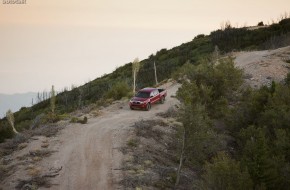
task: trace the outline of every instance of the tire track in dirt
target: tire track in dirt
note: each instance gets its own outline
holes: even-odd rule
[[[155,104],[150,111],[146,111],[130,110],[127,102],[118,103],[102,110],[103,114],[99,117],[89,119],[88,124],[84,125],[75,124],[71,125],[62,131],[58,138],[60,139],[61,143],[54,149],[59,149],[56,153],[44,161],[43,167],[50,168],[63,167],[60,173],[61,174],[52,180],[52,184],[56,184],[49,189],[88,189],[92,190],[115,189],[120,189],[118,182],[121,178],[121,171],[116,169],[121,168],[123,154],[117,149],[124,144],[129,127],[141,119],[153,119],[158,112],[163,112],[172,106],[176,105],[178,101],[170,96],[174,95],[180,85],[171,83],[164,87],[168,90],[167,98],[165,104]]]

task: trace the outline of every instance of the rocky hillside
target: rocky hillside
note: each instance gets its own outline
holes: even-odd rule
[[[244,70],[245,74],[244,78],[246,83],[250,84],[251,87],[258,88],[262,86],[270,86],[273,81],[279,82],[283,81],[286,77],[290,70],[290,46],[285,47],[272,50],[257,51],[239,52],[232,53],[231,56],[235,57],[236,66]]]

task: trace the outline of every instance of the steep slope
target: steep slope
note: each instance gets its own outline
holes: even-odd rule
[[[272,50],[257,51],[247,52],[238,52],[231,54],[235,59],[236,66],[243,69],[245,73],[245,79],[246,83],[250,84],[251,87],[258,88],[264,85],[270,86],[273,81],[280,82],[285,79],[287,75],[290,70],[290,63],[286,62],[290,60],[290,46],[285,47]]]
[[[213,31],[210,35],[205,35],[201,34],[197,36],[189,42],[180,45],[169,50],[165,49],[161,49],[155,54],[150,55],[147,59],[141,61],[141,67],[138,75],[137,84],[137,88],[155,85],[153,63],[156,62],[158,80],[162,81],[171,77],[172,73],[188,61],[193,64],[199,63],[201,59],[207,59],[213,51],[216,45],[223,54],[234,50],[238,51],[243,50],[261,50],[265,49],[283,47],[290,44],[290,19],[288,18],[264,28],[260,28],[255,30],[249,30],[246,28],[235,28],[230,26],[222,30]],[[132,72],[131,63],[127,63],[120,67],[110,74],[105,75],[72,90],[65,90],[61,93],[57,95],[57,114],[69,113],[78,109],[96,102],[106,96],[106,94],[113,86],[117,82],[122,81],[131,86],[132,82]],[[16,128],[20,130],[29,128],[35,118],[41,114],[47,114],[49,111],[49,99],[28,108],[15,113],[16,123]],[[0,122],[1,127],[0,132],[0,142],[7,138],[11,138],[13,135],[5,119],[1,119]]]
[[[28,93],[12,94],[11,95],[5,94],[0,94],[0,118],[4,117],[7,110],[10,109],[14,112],[18,111],[21,107],[27,107],[31,106],[32,100],[36,98],[37,93],[29,92]]]
[[[170,107],[178,103],[177,99],[170,97],[175,94],[180,85],[173,83],[168,83],[163,86],[167,89],[168,95],[165,104],[155,104],[150,111],[146,111],[130,110],[127,101],[120,101],[102,110],[101,116],[94,118],[90,118],[87,125],[71,124],[64,129],[59,136],[46,139],[49,144],[49,150],[56,151],[51,156],[41,161],[37,167],[41,168],[41,173],[44,174],[48,172],[53,168],[62,168],[58,176],[50,182],[54,185],[48,189],[118,189],[117,182],[121,179],[120,170],[122,158],[122,154],[118,149],[123,146],[128,132],[129,126],[133,125],[137,121],[155,118],[157,113],[166,111]],[[26,167],[18,170],[1,184],[4,189],[14,189],[17,183],[16,179],[26,179],[28,171]],[[42,149],[40,140],[39,144],[32,146],[36,149]],[[32,151],[29,144],[23,151],[27,152]],[[19,155],[15,153],[14,158],[17,158]]]

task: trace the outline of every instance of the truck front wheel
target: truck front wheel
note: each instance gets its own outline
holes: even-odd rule
[[[160,99],[160,103],[163,104],[164,104],[165,100],[165,97],[163,95]]]
[[[149,103],[147,103],[146,107],[146,111],[149,111],[151,108],[151,104]]]

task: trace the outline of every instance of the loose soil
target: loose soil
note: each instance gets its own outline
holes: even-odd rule
[[[157,118],[156,114],[164,112],[178,104],[178,100],[173,97],[180,85],[172,82],[169,82],[162,86],[167,89],[168,95],[164,104],[160,104],[154,105],[150,111],[135,110],[130,110],[128,104],[128,100],[118,101],[107,107],[100,110],[93,110],[91,114],[87,114],[89,119],[87,124],[66,124],[64,128],[55,136],[50,137],[40,136],[35,136],[29,139],[29,141],[18,146],[19,151],[14,151],[11,155],[5,156],[1,160],[0,166],[4,164],[8,170],[0,169],[6,172],[6,178],[0,183],[0,189],[14,189],[19,185],[19,181],[40,180],[40,189],[78,189],[123,189],[120,185],[123,176],[122,165],[124,157],[120,149],[124,147],[130,133],[130,126],[139,121],[144,120],[153,120]],[[232,53],[237,67],[242,68],[245,72],[244,80],[252,87],[257,88],[263,85],[269,85],[274,81],[281,82],[286,76],[290,68],[290,46],[274,50]],[[46,178],[50,179],[48,185],[41,180]],[[27,189],[34,189],[28,182]]]
[[[167,89],[168,94],[165,103],[153,105],[150,111],[136,110],[130,110],[128,104],[128,100],[113,102],[112,105],[99,111],[98,117],[89,117],[88,123],[84,125],[80,124],[71,124],[67,126],[55,137],[34,137],[21,151],[17,151],[11,155],[11,161],[20,157],[30,163],[29,169],[25,163],[17,165],[17,170],[3,181],[0,186],[4,189],[14,189],[19,181],[27,179],[31,176],[36,175],[40,176],[51,172],[57,170],[59,174],[50,179],[50,185],[49,189],[103,189],[121,189],[119,183],[122,178],[121,167],[123,156],[120,149],[124,144],[131,126],[137,121],[155,118],[157,113],[163,112],[167,110],[178,103],[177,99],[172,97],[176,92],[180,85],[175,83],[169,82],[162,86]],[[43,149],[53,151],[52,155],[44,158],[39,158],[34,162],[24,157],[30,152],[34,150],[41,150]],[[44,186],[39,189],[48,189]]]
[[[240,52],[232,53],[231,56],[235,57],[235,62],[236,66],[244,70],[245,74],[244,78],[247,84],[254,88],[258,88],[262,86],[267,86],[271,85],[272,81],[279,82],[283,81],[287,75],[290,71],[290,63],[286,62],[290,60],[290,46],[285,47],[273,50],[258,51],[246,52]]]

